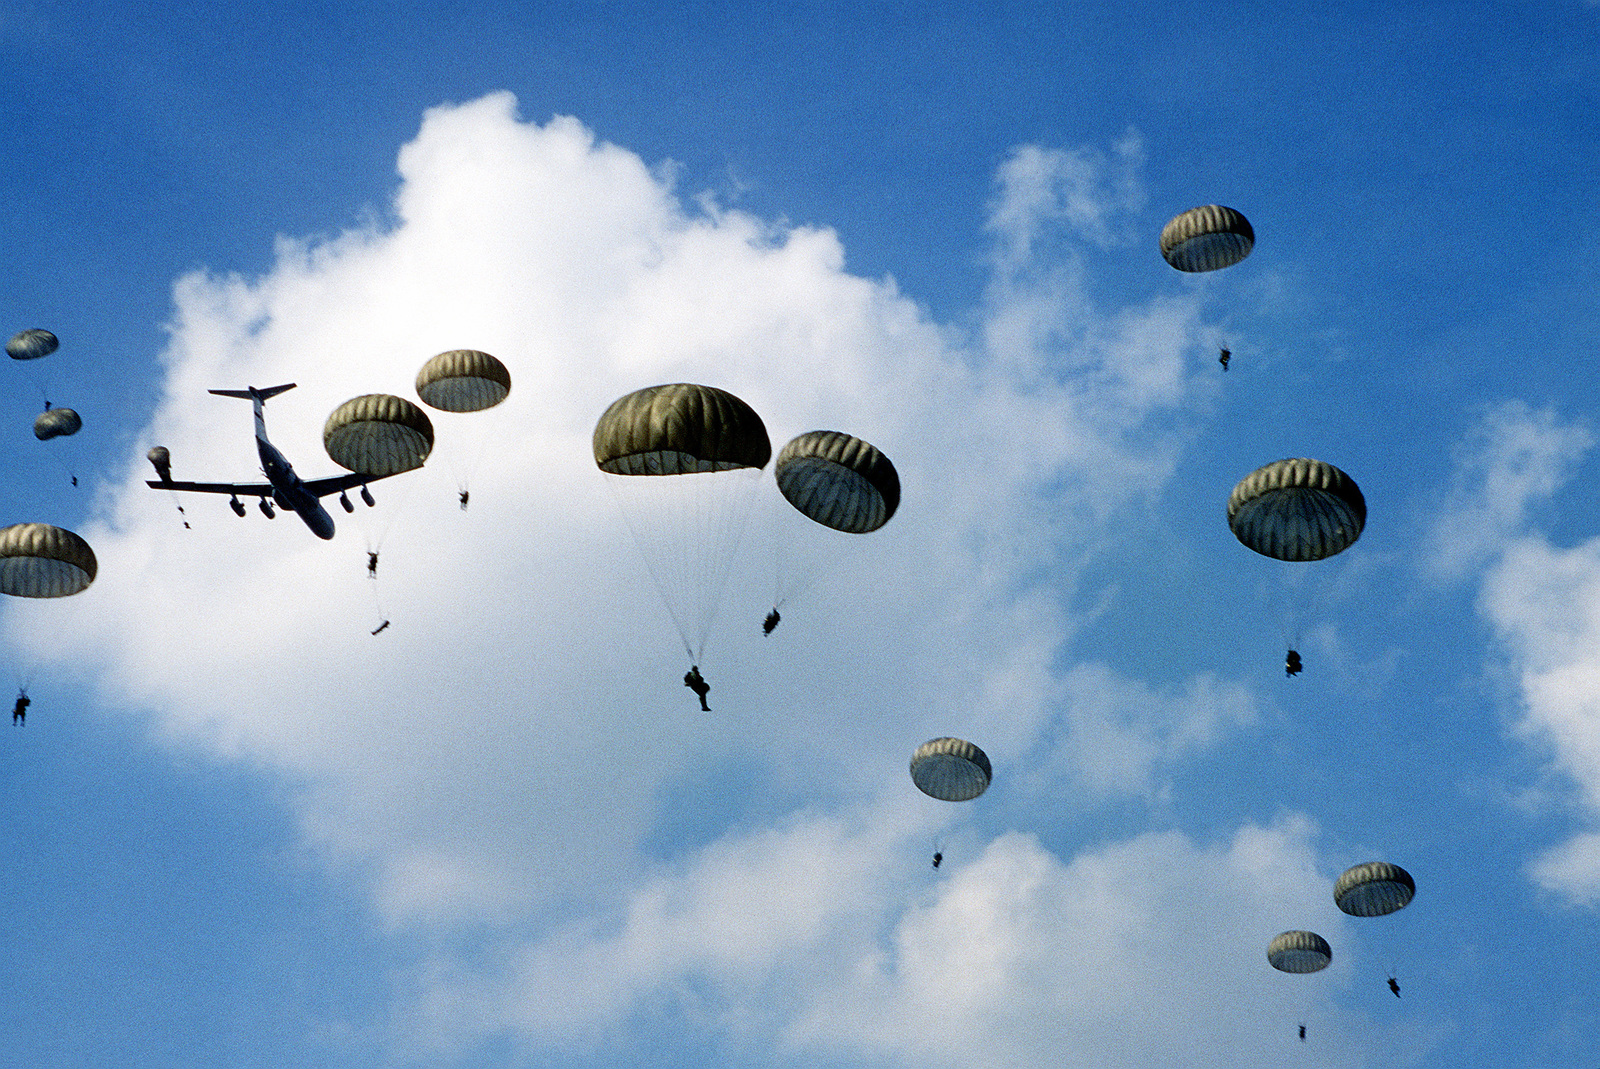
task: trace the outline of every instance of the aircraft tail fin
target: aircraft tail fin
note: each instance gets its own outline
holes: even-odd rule
[[[208,391],[210,394],[246,399],[263,401],[296,387],[297,383],[290,383],[262,389],[250,387],[244,390],[236,390],[214,389]]]

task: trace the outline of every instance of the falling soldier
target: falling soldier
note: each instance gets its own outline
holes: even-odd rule
[[[701,674],[697,666],[693,666],[684,676],[684,685],[693,691],[698,697],[703,711],[711,711],[707,701],[710,687]]]

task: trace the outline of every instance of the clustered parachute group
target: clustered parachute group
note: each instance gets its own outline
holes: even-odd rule
[[[638,389],[611,402],[593,428],[593,458],[626,512],[636,492],[647,511],[684,506],[695,524],[680,538],[663,537],[658,527],[629,522],[692,663],[683,680],[708,712],[710,688],[700,667],[730,553],[744,521],[737,508],[724,508],[735,477],[762,473],[773,454],[765,423],[745,401],[715,386],[675,382]],[[1263,465],[1242,478],[1227,499],[1227,523],[1240,543],[1260,555],[1286,562],[1315,563],[1347,550],[1362,535],[1367,507],[1355,480],[1331,463],[1307,458],[1286,458]],[[820,526],[850,535],[868,535],[887,524],[901,504],[898,470],[877,446],[845,432],[817,429],[792,438],[777,454],[773,477],[782,496],[800,515]],[[433,422],[420,407],[396,395],[366,393],[337,406],[325,423],[323,439],[328,456],[348,471],[378,478],[421,468],[435,446]],[[71,531],[36,522],[0,528],[0,593],[31,598],[63,597],[82,592],[95,579],[97,563],[90,545]],[[1194,273],[1225,269],[1249,257],[1256,239],[1250,222],[1233,208],[1208,204],[1179,214],[1160,231],[1159,252],[1175,270]],[[441,413],[476,413],[504,402],[512,384],[504,363],[485,352],[462,348],[441,353],[424,363],[414,385],[421,403]],[[969,802],[985,793],[994,777],[990,759],[976,743],[943,735],[914,747],[909,768],[914,787],[932,799]],[[1411,903],[1416,886],[1409,872],[1388,862],[1374,861],[1349,868],[1333,885],[1338,909],[1362,918],[1389,915]],[[1327,940],[1312,931],[1292,928],[1269,940],[1266,953],[1270,967],[1285,973],[1314,973],[1329,966],[1333,951]],[[15,360],[37,360],[55,351],[59,340],[47,330],[29,329],[12,336],[5,350]],[[47,401],[33,428],[40,441],[78,433],[83,421],[71,408],[55,408]],[[171,454],[160,445],[147,454],[164,483],[170,483]],[[1300,654],[1291,647],[1284,663],[1289,677],[1303,670]],[[779,622],[780,597],[762,625],[769,635]],[[675,569],[700,569],[683,583],[673,576]],[[369,569],[375,576],[378,553],[369,545]],[[464,481],[458,492],[465,510],[470,493]],[[1231,353],[1223,347],[1219,360],[1226,371]],[[25,693],[18,698],[17,719],[28,704]],[[241,517],[245,510],[235,495],[230,505]],[[340,494],[342,508],[354,511],[347,495]],[[369,506],[374,501],[363,484],[360,494]],[[265,495],[260,508],[273,515]]]

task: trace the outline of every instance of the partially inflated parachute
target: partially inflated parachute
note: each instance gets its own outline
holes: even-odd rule
[[[487,353],[476,350],[465,349],[443,352],[428,360],[419,371],[416,381],[417,395],[430,407],[451,412],[475,412],[490,408],[502,402],[509,393],[511,382],[509,372],[501,361]]]
[[[1257,469],[1238,483],[1228,501],[1228,524],[1241,543],[1258,553],[1284,561],[1315,561],[1337,554],[1355,542],[1362,532],[1366,516],[1365,500],[1355,482],[1337,467],[1317,460],[1296,458],[1280,460]]]
[[[918,789],[933,798],[948,801],[965,801],[978,797],[986,790],[992,779],[992,768],[986,754],[977,746],[964,740],[951,737],[942,737],[925,742],[914,751],[910,765],[911,776]]]
[[[9,356],[18,360],[30,360],[42,358],[56,351],[59,346],[59,340],[52,332],[38,328],[31,328],[19,332],[11,337],[6,344],[6,351]]]
[[[894,466],[876,447],[858,438],[835,431],[812,431],[794,438],[780,451],[775,466],[776,481],[783,495],[799,512],[820,524],[848,533],[867,533],[877,530],[893,516],[900,499],[900,482]]]
[[[1224,268],[1240,262],[1251,252],[1254,242],[1254,231],[1247,219],[1234,209],[1218,205],[1205,205],[1183,212],[1168,222],[1161,232],[1159,242],[1162,255],[1171,266],[1184,272],[1204,272]]]
[[[419,407],[400,397],[383,394],[369,394],[354,398],[342,404],[330,414],[323,431],[325,448],[330,458],[351,471],[374,476],[392,475],[422,467],[432,449],[434,433],[431,421]]]
[[[1405,907],[1414,898],[1415,886],[1413,878],[1405,869],[1391,863],[1374,861],[1354,866],[1343,873],[1336,882],[1334,888],[1335,903],[1341,911],[1352,916],[1371,917],[1389,914]]]
[[[1327,967],[1331,960],[1331,947],[1324,938],[1313,932],[1301,930],[1292,930],[1281,933],[1270,942],[1267,948],[1267,957],[1273,968],[1283,972],[1299,974],[1315,972]]]
[[[34,422],[33,430],[38,440],[46,440],[61,436],[69,436],[78,432],[82,426],[81,417],[71,408],[51,408],[40,414]]]
[[[80,536],[68,530],[41,523],[26,523],[0,528],[0,593],[21,597],[40,598],[62,597],[76,594],[89,586],[97,574],[97,561],[91,548]]]

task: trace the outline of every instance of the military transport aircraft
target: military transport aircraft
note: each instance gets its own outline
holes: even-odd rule
[[[154,448],[149,456],[160,478],[146,483],[151,487],[165,490],[228,494],[232,510],[241,517],[245,515],[245,507],[239,497],[258,497],[260,510],[269,518],[275,517],[273,505],[295,512],[320,539],[331,539],[336,531],[333,519],[318,499],[339,492],[339,502],[346,512],[354,512],[354,506],[347,494],[348,489],[360,486],[362,500],[370,507],[375,502],[366,484],[388,476],[354,473],[308,481],[300,479],[284,456],[268,439],[264,423],[264,401],[295,387],[295,382],[263,389],[209,390],[212,394],[253,400],[257,449],[267,483],[216,483],[176,482],[170,479],[170,456],[162,446]]]

